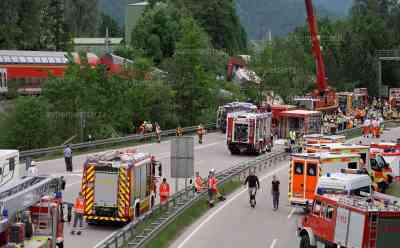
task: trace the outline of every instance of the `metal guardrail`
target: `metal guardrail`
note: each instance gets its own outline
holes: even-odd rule
[[[113,236],[96,245],[95,248],[115,248],[124,247],[135,248],[142,247],[164,229],[169,224],[178,218],[184,211],[192,206],[196,202],[205,196],[207,192],[205,190],[199,194],[194,194],[189,186],[173,195],[168,201],[168,208],[159,204],[154,207],[151,212],[147,214],[135,221],[128,224]],[[240,179],[250,171],[250,169],[255,167],[260,171],[264,168],[270,167],[275,162],[286,159],[288,154],[284,152],[277,153],[273,153],[260,156],[253,160],[240,163],[217,174],[218,181],[220,185],[237,177]],[[139,230],[138,227],[140,223],[145,225]]]
[[[112,145],[119,144],[131,141],[139,141],[157,137],[153,131],[152,133],[147,133],[143,135],[141,134],[135,134],[122,137],[105,139],[88,142],[72,144],[70,146],[72,150],[89,149],[93,149],[100,146],[108,145]],[[31,157],[36,157],[53,154],[58,152],[62,152],[65,147],[64,145],[59,146],[22,151],[20,153],[20,159],[24,160]],[[162,137],[168,136],[175,135],[175,129],[171,130],[166,130],[161,132]],[[197,126],[193,126],[191,127],[187,127],[183,128],[183,133],[190,133],[196,131]],[[216,124],[214,123],[209,123],[204,126],[207,129],[214,129]]]

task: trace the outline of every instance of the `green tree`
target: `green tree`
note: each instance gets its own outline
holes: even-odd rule
[[[153,58],[156,64],[159,64],[163,58],[170,57],[175,53],[175,43],[181,36],[180,22],[181,16],[177,8],[172,4],[160,3],[149,9],[142,15],[132,32],[132,46],[138,49],[142,49],[145,53],[146,56]]]
[[[47,103],[41,98],[25,97],[23,98],[18,98],[15,105],[15,109],[7,116],[3,123],[6,133],[5,139],[7,140],[6,144],[13,148],[24,150],[43,147],[47,145],[48,129]]]
[[[110,37],[123,37],[124,34],[118,23],[110,16],[104,13],[101,13],[100,17],[100,21],[98,31],[97,33],[101,36],[105,36],[107,28],[108,28],[109,33]]]
[[[215,108],[218,91],[215,82],[215,75],[206,72],[202,63],[202,54],[207,53],[210,49],[210,43],[206,34],[196,23],[193,18],[188,17],[183,20],[182,37],[176,45],[177,49],[172,64],[174,70],[169,72],[169,79],[173,85],[176,93],[176,102],[179,119],[181,125],[189,125],[200,121],[204,121],[212,111],[208,111],[213,107]]]
[[[89,37],[97,35],[98,28],[100,19],[99,8],[98,0],[65,0],[65,16],[67,24],[69,29],[72,33],[74,37]]]

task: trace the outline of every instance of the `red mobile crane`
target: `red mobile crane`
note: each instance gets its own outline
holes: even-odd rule
[[[312,45],[312,51],[316,61],[317,79],[317,89],[309,94],[304,98],[299,98],[295,100],[301,105],[306,106],[310,110],[331,111],[335,111],[338,107],[338,103],[336,93],[333,89],[329,87],[327,82],[325,69],[318,32],[317,23],[312,4],[312,0],[305,0],[306,9],[307,13],[307,20],[308,22]]]

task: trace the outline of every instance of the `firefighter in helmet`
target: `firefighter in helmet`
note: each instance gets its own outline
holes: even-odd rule
[[[203,143],[203,137],[205,134],[205,130],[202,124],[200,123],[196,130],[197,136],[198,134],[199,142],[198,140],[199,144],[201,144]]]

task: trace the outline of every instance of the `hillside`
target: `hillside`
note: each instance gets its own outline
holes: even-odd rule
[[[303,0],[236,0],[238,14],[247,32],[250,39],[262,39],[268,31],[268,29],[271,29],[274,36],[281,36],[293,31],[294,27],[301,25],[305,23],[305,9]],[[314,0],[314,3],[318,10],[318,17],[327,16],[335,18],[345,16],[351,5],[351,0]],[[99,0],[101,8],[108,14],[115,18],[116,21],[122,26],[124,22],[124,7],[126,3],[140,2],[142,0]]]

